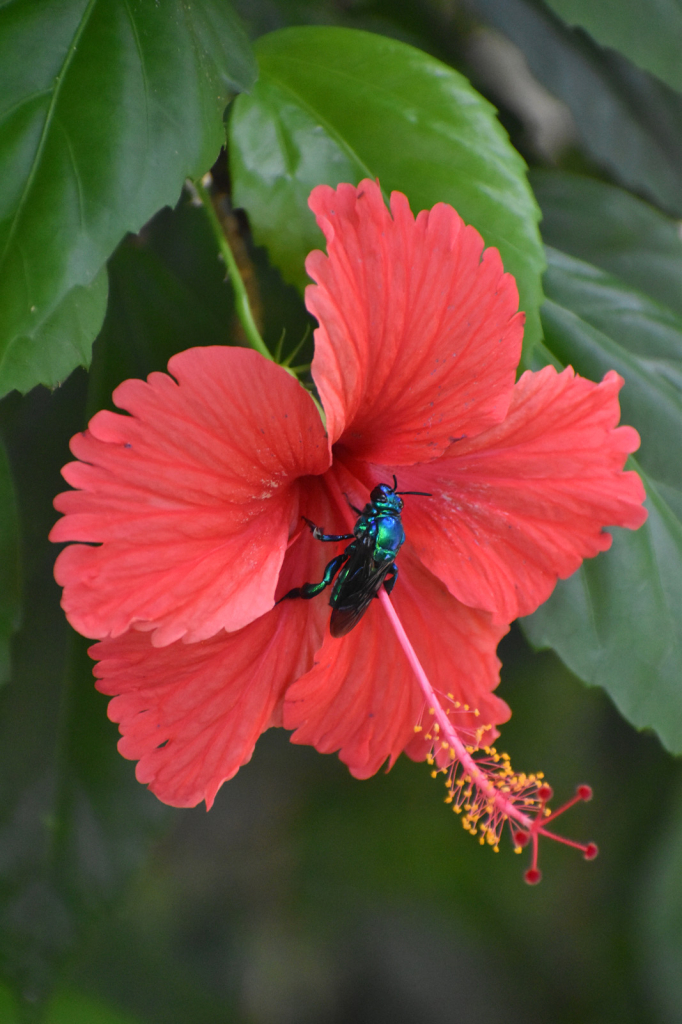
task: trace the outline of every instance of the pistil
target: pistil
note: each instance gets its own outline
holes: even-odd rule
[[[507,755],[499,754],[494,747],[479,745],[487,729],[485,725],[470,736],[471,730],[458,730],[453,713],[461,708],[450,696],[444,698],[434,690],[387,593],[382,589],[379,595],[384,610],[424,695],[428,717],[425,738],[433,743],[428,760],[435,765],[434,775],[445,773],[448,792],[446,799],[462,817],[463,827],[472,834],[479,834],[479,843],[492,845],[496,852],[505,822],[509,824],[516,852],[530,842],[532,849],[531,864],[524,876],[527,884],[537,884],[542,878],[537,864],[540,835],[580,850],[586,860],[592,860],[599,851],[594,843],[582,844],[550,832],[545,826],[578,802],[592,799],[590,786],[580,785],[574,797],[553,813],[546,805],[554,794],[541,773],[528,775],[513,773]],[[425,730],[419,722],[414,728],[417,733]]]

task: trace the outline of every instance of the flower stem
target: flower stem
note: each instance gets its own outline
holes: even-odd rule
[[[212,230],[217,242],[227,270],[235,295],[235,308],[249,345],[265,357],[272,361],[273,357],[258,331],[251,309],[247,291],[240,273],[232,250],[226,238],[212,202],[211,196],[201,180],[188,183],[190,190],[195,193],[205,210]]]

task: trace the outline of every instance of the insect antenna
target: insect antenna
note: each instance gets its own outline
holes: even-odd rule
[[[415,491],[403,492],[398,492],[397,489],[398,484],[396,475],[393,473],[393,492],[401,496],[404,495],[412,495],[429,496],[433,495],[429,492],[419,492]]]

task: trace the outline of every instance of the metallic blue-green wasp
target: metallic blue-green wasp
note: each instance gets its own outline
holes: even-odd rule
[[[350,540],[350,544],[326,565],[322,580],[318,583],[306,583],[289,591],[280,600],[297,598],[310,599],[318,595],[331,584],[336,576],[329,603],[332,609],[330,631],[333,637],[340,637],[350,632],[363,616],[383,585],[390,595],[398,576],[395,559],[406,538],[400,517],[404,506],[401,494],[431,496],[426,492],[397,492],[397,478],[393,476],[393,487],[387,484],[378,484],[371,492],[369,501],[362,510],[350,505],[358,517],[352,534],[328,535],[306,517],[305,521],[316,540],[329,543]]]

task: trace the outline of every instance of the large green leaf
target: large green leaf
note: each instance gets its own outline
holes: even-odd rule
[[[614,51],[602,49],[587,36],[568,28],[537,0],[466,0],[467,7],[509,37],[523,52],[533,73],[555,95],[567,104],[574,116],[578,132],[589,155],[627,187],[649,198],[676,216],[682,216],[682,96],[630,63]]]
[[[595,179],[565,172],[533,169],[530,174],[530,180],[543,214],[541,226],[543,238],[547,244],[597,266],[618,276],[624,282],[682,314],[682,237],[679,223],[667,217],[656,209],[622,189]]]
[[[637,65],[655,74],[672,87],[682,91],[682,7],[677,0],[576,0],[545,0],[567,24],[584,27],[601,44],[618,49]]]
[[[457,72],[424,53],[395,40],[354,30],[331,28],[299,28],[280,30],[258,40],[256,48],[261,76],[251,95],[237,97],[230,121],[230,150],[235,202],[247,210],[256,239],[267,246],[272,258],[290,282],[305,285],[304,259],[308,251],[323,244],[306,202],[311,189],[319,183],[357,182],[366,176],[379,178],[385,194],[396,188],[407,194],[415,211],[445,200],[456,207],[465,220],[479,229],[487,244],[499,247],[506,268],[516,276],[527,319],[526,340],[531,346],[539,337],[540,274],[545,263],[538,239],[536,206],[526,180],[524,163],[508,141],[489,103]]]
[[[3,186],[0,208],[0,395],[15,387],[25,390],[39,382],[53,384],[80,363],[89,363],[89,346],[105,314],[102,284],[87,292],[109,254],[127,230],[137,231],[161,205],[176,202],[184,179],[208,168],[220,149],[224,106],[235,89],[250,87],[256,72],[249,45],[226,0],[166,0],[162,5],[139,0],[11,0],[0,7],[0,176]],[[80,324],[74,341],[73,322]]]
[[[607,368],[614,368],[623,374],[629,384],[620,395],[624,416],[637,424],[647,441],[647,453],[658,445],[667,450],[667,460],[675,459],[662,435],[666,430],[657,420],[667,406],[663,398],[664,391],[675,407],[675,430],[680,426],[682,383],[682,315],[625,285],[620,279],[584,262],[548,247],[548,269],[545,280],[548,293],[552,299],[543,310],[543,315],[556,321],[562,307],[603,333],[595,345],[587,335],[574,334],[554,333],[552,345],[553,353],[565,363],[579,358],[582,366],[589,369],[592,375],[603,374]],[[640,405],[644,379],[653,381],[646,407]],[[682,487],[682,464],[673,463],[678,472],[673,472],[673,477]],[[667,380],[678,393],[673,395],[660,378]]]
[[[569,667],[587,683],[603,685],[627,719],[639,727],[652,727],[670,751],[682,752],[682,567],[682,318],[597,269],[549,249],[549,267],[544,284],[550,299],[542,309],[546,343],[553,355],[586,376],[598,379],[613,367],[626,378],[621,400],[624,420],[639,429],[643,445],[631,465],[642,473],[647,493],[648,520],[638,532],[615,530],[612,550],[587,563],[567,581],[560,582],[550,600],[522,623],[529,638],[538,647],[552,646]]]
[[[0,684],[6,682],[9,677],[10,667],[9,641],[12,634],[18,627],[20,614],[20,595],[21,585],[20,574],[19,529],[18,513],[11,472],[4,446],[0,440]]]

